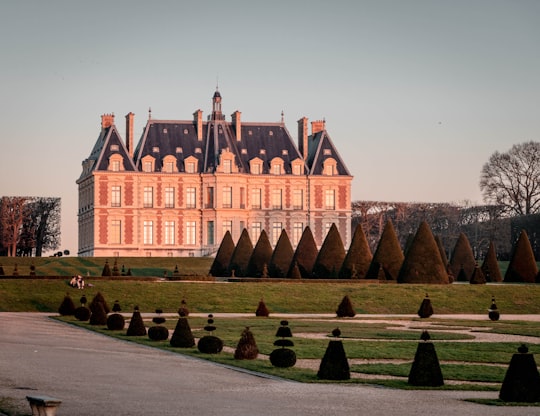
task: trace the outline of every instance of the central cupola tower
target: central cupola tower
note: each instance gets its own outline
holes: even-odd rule
[[[222,98],[217,87],[216,86],[216,90],[213,96],[213,107],[211,119],[214,120],[225,120],[225,118],[223,114],[222,115],[221,102]]]

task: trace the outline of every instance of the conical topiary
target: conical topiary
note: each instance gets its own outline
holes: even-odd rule
[[[378,279],[379,275],[379,270],[382,268],[385,272],[386,276],[393,280],[397,280],[400,269],[404,260],[404,256],[392,222],[389,219],[386,223],[376,249],[371,263],[367,273],[366,278],[371,279]]]
[[[443,264],[447,265],[449,264],[447,254],[441,239],[440,236],[436,235],[435,236],[435,240],[440,253]]]
[[[201,353],[212,354],[216,354],[222,351],[223,345],[223,341],[218,337],[213,335],[213,333],[216,329],[214,322],[213,315],[209,313],[207,321],[207,325],[203,328],[211,334],[207,335],[200,338],[197,344],[197,348]]]
[[[477,264],[476,266],[471,277],[470,282],[472,284],[486,284],[486,279],[481,269]]]
[[[62,302],[59,307],[58,312],[60,315],[65,316],[70,316],[74,315],[75,311],[76,308],[72,299],[69,294],[66,294]]]
[[[488,310],[488,316],[490,320],[495,321],[499,320],[500,316],[500,313],[495,302],[495,298],[493,296],[492,298],[490,307]]]
[[[504,282],[535,283],[538,270],[531,244],[527,234],[525,230],[522,230],[520,235],[514,247],[510,261],[504,278]]]
[[[178,278],[180,277],[180,273],[178,267],[178,265],[175,265],[175,267],[173,271],[173,274],[172,274],[174,278]]]
[[[248,263],[247,272],[247,277],[264,277],[265,267],[270,263],[272,256],[272,247],[269,240],[266,232],[263,229],[252,252]]]
[[[234,359],[245,359],[249,360],[256,359],[258,355],[259,351],[253,334],[247,326],[242,332],[241,337],[237,345],[234,355]]]
[[[427,293],[421,304],[419,308],[418,312],[417,312],[420,318],[426,318],[430,317],[434,313],[432,305],[428,295]]]
[[[99,292],[99,290],[93,298],[89,306],[90,309],[92,310],[93,305],[98,302],[102,304],[105,312],[107,315],[110,311],[110,309],[104,297],[101,292]]]
[[[346,354],[341,340],[330,340],[320,364],[319,370],[316,376],[320,379],[331,380],[350,380],[350,369]],[[340,336],[341,332],[337,327],[332,333],[336,338]]]
[[[261,299],[258,304],[255,314],[258,317],[268,317],[269,315],[269,311],[263,299]]]
[[[0,265],[0,276],[4,276],[5,274],[4,270],[2,265]]]
[[[489,247],[481,267],[487,282],[500,282],[503,280],[498,263],[496,253],[494,242],[490,241]]]
[[[501,386],[499,397],[502,401],[508,402],[531,403],[540,402],[540,376],[533,354],[529,353],[527,347],[523,344],[518,349],[518,353],[513,355]]]
[[[180,313],[179,312],[180,316],[170,340],[170,344],[172,347],[185,348],[190,348],[195,346],[195,340],[190,327],[187,317]]]
[[[112,276],[120,276],[120,271],[118,265],[117,258],[115,258],[112,270],[111,272]]]
[[[268,268],[269,276],[277,278],[285,278],[290,268],[294,254],[294,250],[289,239],[287,232],[283,229],[273,252]]]
[[[294,346],[293,340],[285,339],[292,337],[292,332],[288,326],[288,321],[282,320],[276,334],[280,339],[274,341],[274,346],[282,347],[272,351],[269,357],[271,364],[276,367],[283,368],[293,367],[296,362],[296,354],[291,348],[285,348]]]
[[[289,273],[288,277],[291,279],[301,279],[302,277],[300,270],[296,261],[294,261],[289,272]]]
[[[90,319],[90,325],[107,325],[107,314],[105,311],[103,303],[99,302],[95,302],[90,305],[91,314]]]
[[[361,279],[366,277],[369,268],[372,260],[372,254],[365,234],[360,223],[356,228],[350,245],[342,265],[339,275],[340,278],[345,279]]]
[[[469,281],[469,278],[463,266],[461,266],[457,275],[456,281],[461,282],[465,282]]]
[[[423,221],[420,225],[408,251],[405,258],[398,277],[398,283],[419,283],[448,284],[449,280],[445,265],[443,263],[435,240],[427,222]]]
[[[106,260],[104,267],[102,271],[102,276],[112,276],[112,272],[109,265],[108,260]]]
[[[141,315],[138,306],[135,306],[127,331],[126,336],[146,336],[147,332]]]
[[[340,303],[337,308],[336,313],[337,317],[354,317],[356,314],[352,303],[348,295],[345,295]]]
[[[313,268],[313,278],[338,278],[340,270],[346,255],[344,245],[336,225],[333,223],[328,232],[319,252]]]
[[[459,276],[460,270],[462,268],[465,274],[466,281],[469,281],[472,275],[476,265],[476,263],[470,243],[467,237],[464,233],[460,233],[451,255],[450,266],[451,271],[454,276]]]
[[[231,259],[228,269],[229,275],[239,277],[243,277],[247,276],[247,270],[250,258],[253,251],[253,246],[248,232],[245,228],[241,234],[233,253]]]
[[[217,277],[221,277],[228,276],[228,267],[230,263],[235,247],[231,234],[228,230],[224,236],[221,242],[220,246],[218,250],[215,258],[210,269],[210,275]]]
[[[291,268],[288,273],[288,277],[293,278],[297,278],[293,275],[297,273],[293,269],[296,267],[300,273],[301,278],[313,278],[313,269],[318,253],[317,247],[313,235],[309,226],[304,229],[304,230],[295,251],[291,264]]]
[[[425,330],[422,336],[423,342],[418,343],[417,349],[415,355],[408,378],[408,384],[415,386],[438,387],[444,385],[444,381],[438,358],[433,343],[429,341],[429,336]]]

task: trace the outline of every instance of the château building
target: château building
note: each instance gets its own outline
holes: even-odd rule
[[[212,99],[212,112],[205,121],[201,110],[194,111],[193,120],[157,120],[149,116],[138,144],[134,147],[134,113],[126,114],[125,141],[121,136],[112,113],[101,115],[101,132],[89,156],[82,164],[82,173],[77,181],[79,196],[78,219],[79,235],[78,256],[202,256],[215,254],[227,230],[236,242],[243,229],[247,229],[254,245],[264,229],[274,246],[284,228],[295,248],[305,227],[309,226],[319,248],[331,225],[335,223],[347,248],[351,238],[351,176],[325,128],[325,120],[311,122],[311,132],[308,131],[308,118],[298,120],[298,146],[293,139],[282,121],[270,123],[243,122],[239,110],[227,122],[221,108],[222,98],[217,88]]]

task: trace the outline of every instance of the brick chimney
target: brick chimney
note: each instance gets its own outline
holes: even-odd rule
[[[130,157],[133,157],[134,147],[133,149],[134,135],[134,113],[130,112],[125,116],[126,120],[126,144]]]
[[[308,154],[308,120],[305,116],[298,121],[298,147],[301,154],[304,160],[307,160]]]
[[[311,122],[312,135],[314,135],[319,132],[325,130],[325,121],[324,119],[322,120],[318,120]]]
[[[101,117],[101,125],[102,129],[104,129],[112,126],[113,124],[114,126],[114,117],[115,117],[113,113],[109,114],[103,114]]]
[[[241,135],[241,114],[242,113],[237,110],[231,115],[232,119],[232,124],[234,125],[235,129],[236,140],[240,142],[242,138]]]
[[[203,123],[202,118],[202,110],[198,109],[193,113],[194,119],[195,125],[196,123],[197,139],[202,142],[203,136],[203,131],[202,127]]]

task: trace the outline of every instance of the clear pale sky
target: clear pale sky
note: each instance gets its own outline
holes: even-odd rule
[[[0,195],[56,196],[62,198],[62,248],[77,253],[77,177],[99,134],[101,113],[114,113],[121,135],[125,134],[125,114],[134,111],[136,138],[140,137],[151,106],[153,119],[191,119],[195,109],[211,112],[211,98],[218,82],[225,114],[242,111],[242,121],[277,122],[283,110],[287,128],[296,141],[298,118],[325,119],[327,130],[354,177],[352,188],[352,200],[483,203],[478,183],[482,166],[494,151],[507,151],[514,144],[540,139],[540,1],[500,0],[371,0],[175,1],[152,1],[0,0],[0,114],[1,130]]]

